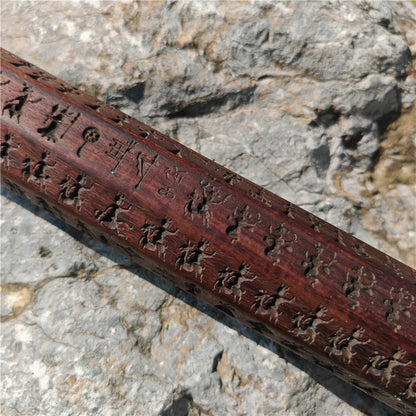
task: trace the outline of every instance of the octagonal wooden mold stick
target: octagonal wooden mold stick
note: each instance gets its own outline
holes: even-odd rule
[[[416,274],[414,270],[359,240],[193,151],[146,125],[101,102],[14,55],[1,49],[1,164],[2,184],[51,212],[64,221],[111,246],[147,268],[170,279],[177,285],[302,356],[328,369],[341,378],[407,415],[414,415],[416,410]]]

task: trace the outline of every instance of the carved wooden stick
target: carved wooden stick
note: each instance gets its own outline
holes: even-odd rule
[[[196,153],[140,122],[101,102],[2,49],[1,80],[1,162],[2,182],[11,189],[50,211],[63,220],[108,244],[150,269],[169,278],[176,284],[301,355],[323,366],[350,383],[384,402],[409,415],[416,411],[416,272],[410,268],[286,201]]]

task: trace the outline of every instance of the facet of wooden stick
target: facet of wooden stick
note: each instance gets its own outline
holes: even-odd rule
[[[407,415],[414,415],[416,410],[416,274],[414,270],[286,201],[196,153],[148,126],[97,100],[12,54],[1,50],[1,162],[2,184],[51,212],[61,219],[120,251],[149,269],[170,279],[177,285],[302,356],[328,369],[346,381]]]

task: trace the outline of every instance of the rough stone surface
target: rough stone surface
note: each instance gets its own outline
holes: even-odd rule
[[[1,1],[2,46],[164,132],[196,150],[415,267],[415,242],[416,50],[416,13],[412,3],[356,0],[346,1],[163,1]],[[213,415],[393,415],[397,413],[362,394],[319,369],[175,289],[172,285],[57,221],[3,189],[1,229],[1,412],[5,415],[153,415],[158,416]]]

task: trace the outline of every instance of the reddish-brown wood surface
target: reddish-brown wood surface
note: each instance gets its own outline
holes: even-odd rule
[[[1,168],[3,184],[53,213],[61,219],[103,241],[150,269],[170,279],[178,285],[308,359],[323,366],[350,383],[406,414],[416,414],[416,272],[410,268],[297,207],[183,146],[166,136],[82,92],[6,51],[1,51]]]

